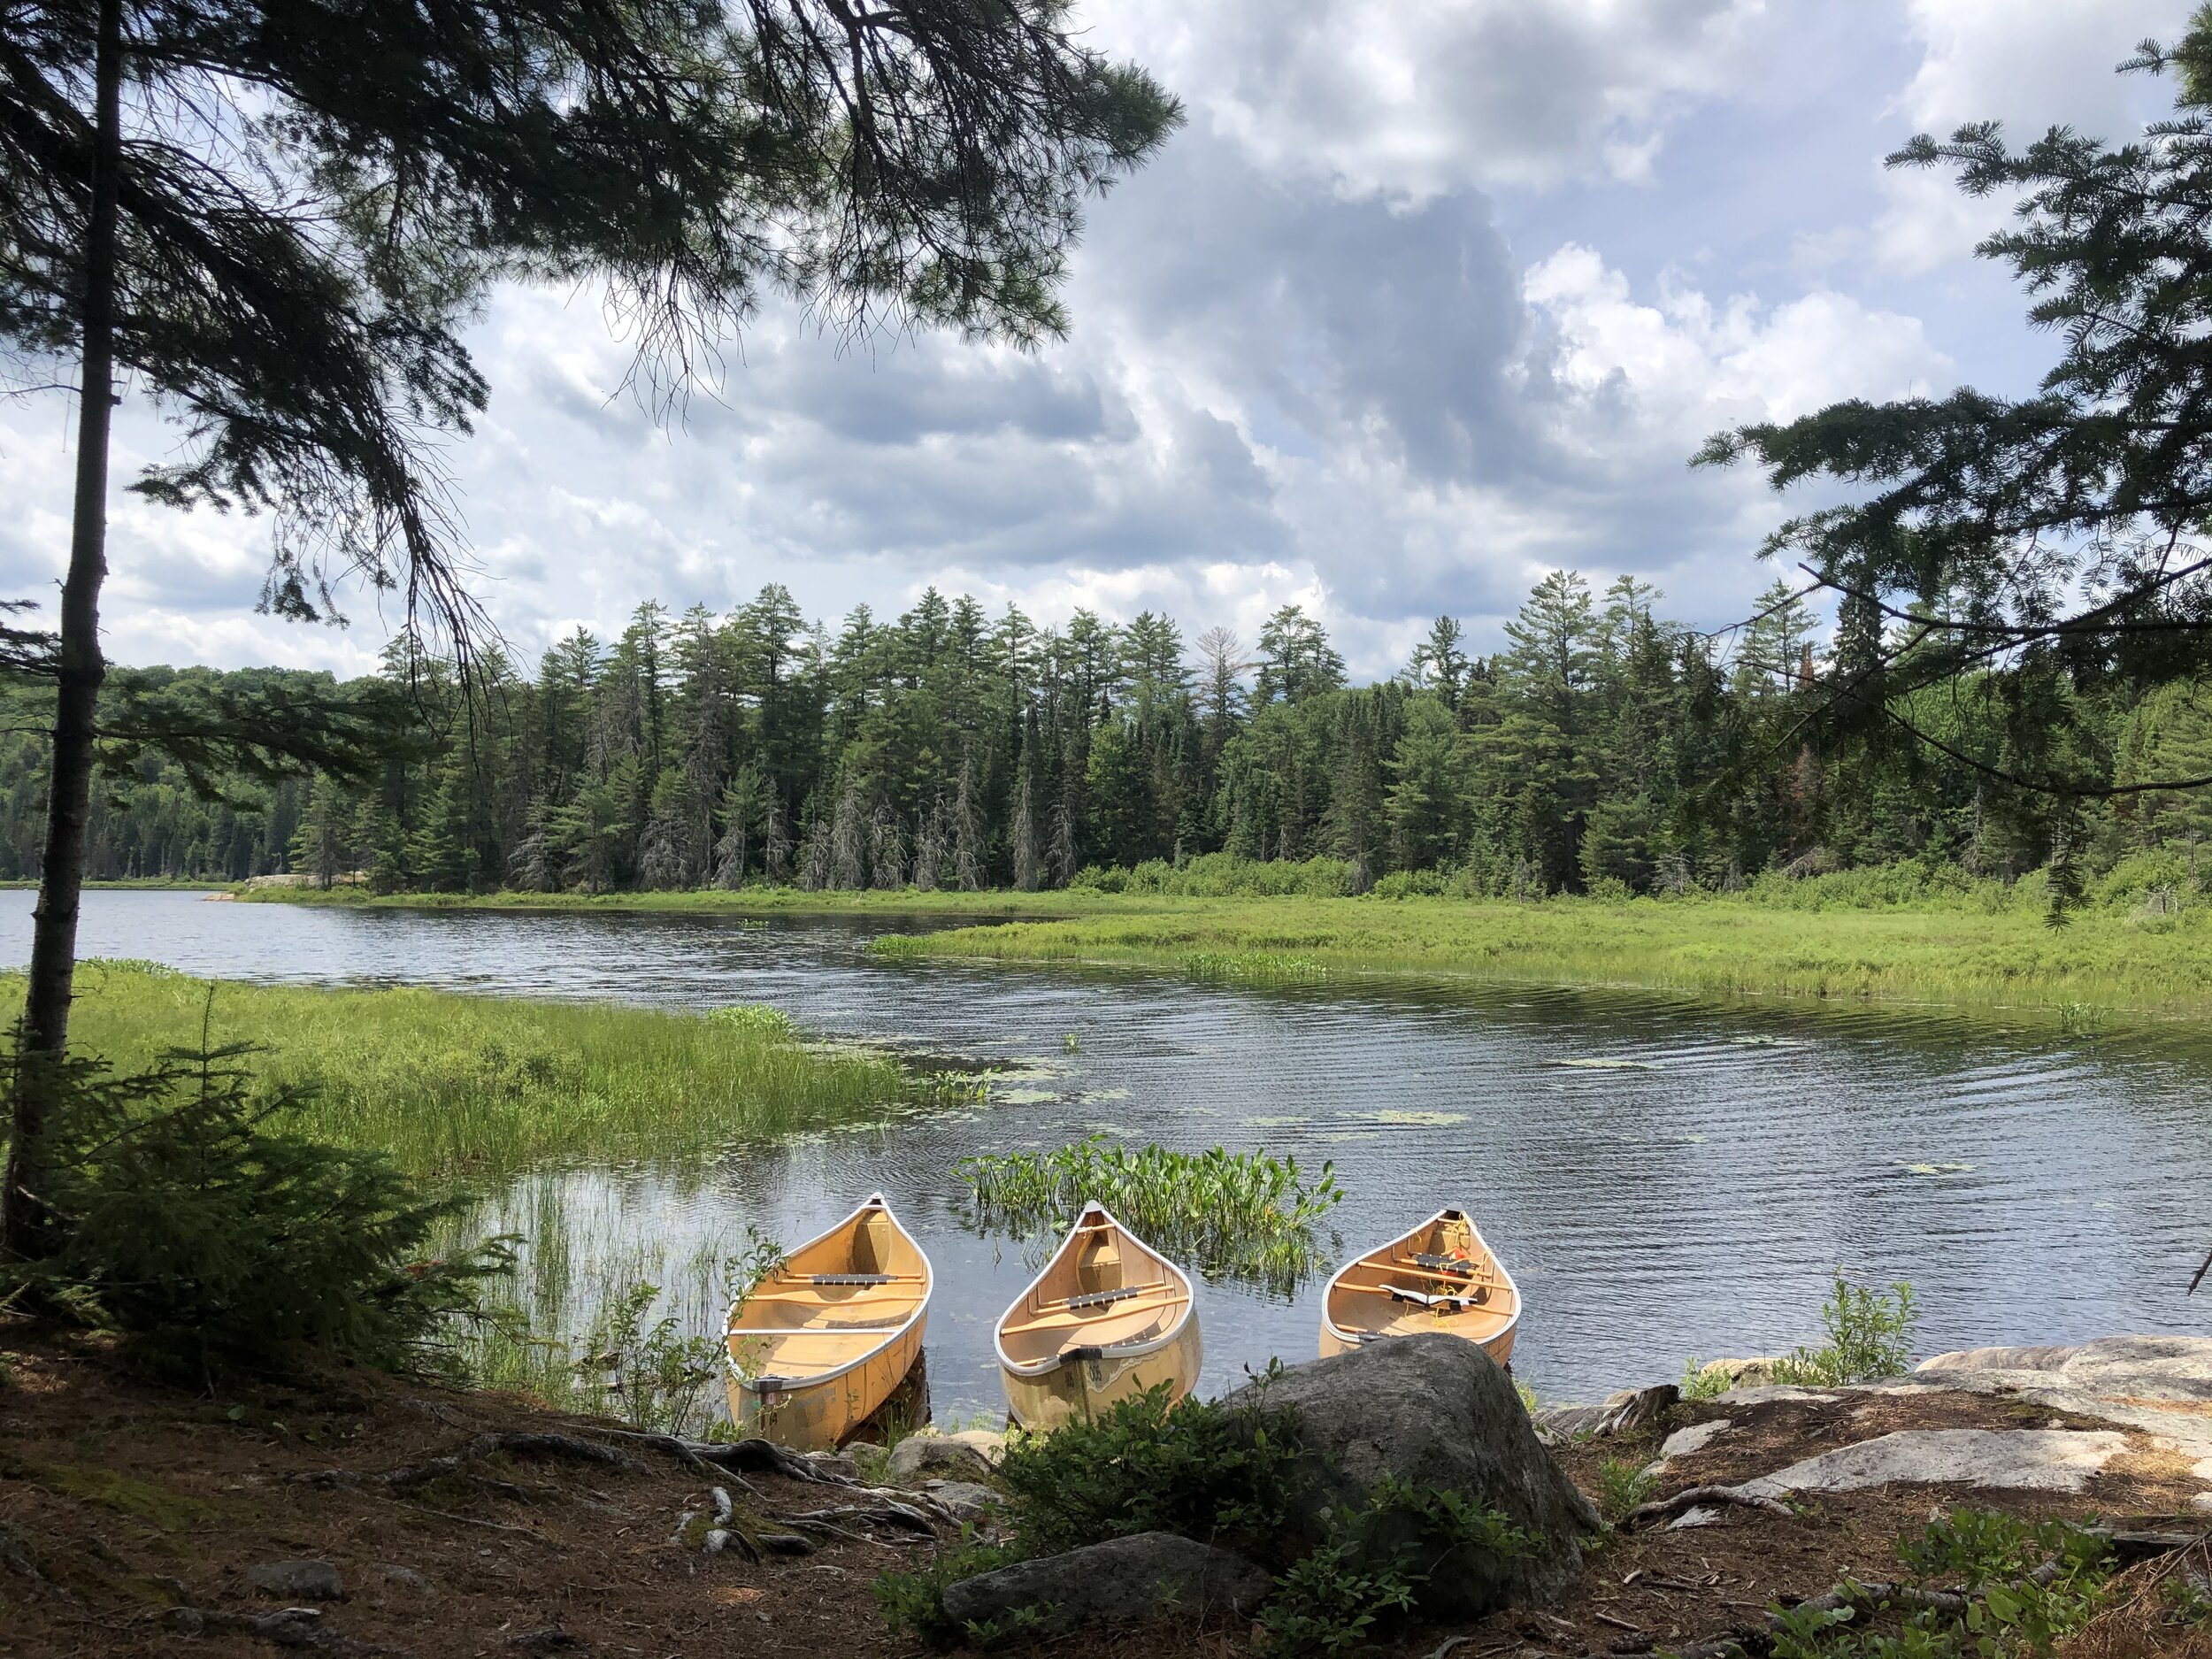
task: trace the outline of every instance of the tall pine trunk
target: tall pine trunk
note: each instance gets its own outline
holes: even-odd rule
[[[102,0],[96,65],[95,138],[84,262],[79,432],[70,562],[61,596],[57,698],[45,847],[12,1105],[12,1136],[0,1203],[0,1250],[19,1260],[44,1255],[52,1243],[52,1218],[44,1200],[47,1132],[68,1036],[100,690],[106,672],[98,636],[98,601],[105,573],[105,503],[113,395],[113,344],[122,59],[120,0]]]

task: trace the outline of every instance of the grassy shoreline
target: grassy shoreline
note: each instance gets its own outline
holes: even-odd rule
[[[2212,1013],[2212,928],[2190,917],[2149,926],[2129,916],[2086,912],[2062,931],[2046,927],[2038,910],[1781,910],[1726,901],[1609,902],[1554,899],[1542,903],[1286,900],[1187,901],[1172,911],[1012,923],[877,941],[878,959],[1120,964],[1236,983],[1313,983],[1348,975],[1443,977],[1813,1000],[1830,1004],[1930,1003],[2030,1011],[2090,1027],[2114,1020],[2189,1018]]]
[[[121,1071],[144,1068],[167,1051],[198,1044],[204,1016],[213,1043],[250,1042],[265,1050],[251,1059],[260,1087],[299,1086],[316,1091],[304,1122],[318,1139],[387,1152],[414,1175],[485,1180],[581,1156],[655,1157],[693,1152],[746,1137],[778,1135],[876,1119],[921,1087],[898,1063],[878,1055],[809,1048],[774,1010],[749,1006],[695,1014],[626,1007],[481,997],[413,988],[358,990],[203,980],[151,964],[92,962],[80,965],[73,1040]],[[21,998],[20,973],[0,976],[0,1003]]]
[[[803,892],[791,889],[577,895],[403,895],[381,899],[259,889],[252,900],[409,908],[862,917],[945,922],[939,931],[880,939],[872,949],[879,959],[1128,965],[1234,983],[1312,983],[1340,976],[1440,977],[1809,1000],[1830,1004],[1934,1004],[2022,1011],[2084,1025],[2212,1016],[2212,908],[2154,917],[2125,905],[2084,909],[2062,930],[2047,926],[2039,892],[1978,888],[1947,902],[1870,905],[1826,902],[1811,882],[1801,904],[1722,895],[1620,901],[1555,897],[1534,903],[1446,898],[1211,897],[1113,894],[1079,888],[1042,893]]]

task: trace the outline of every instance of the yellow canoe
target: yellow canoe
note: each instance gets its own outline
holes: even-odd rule
[[[1447,1208],[1402,1235],[1352,1260],[1333,1277],[1325,1294],[1319,1352],[1324,1358],[1385,1337],[1440,1331],[1476,1342],[1502,1367],[1510,1359],[1522,1305],[1515,1281],[1463,1211]]]
[[[922,1249],[897,1222],[879,1192],[840,1224],[792,1252],[780,1267],[731,1307],[726,1330],[728,1394],[732,1416],[741,1432],[763,1436],[799,1450],[833,1450],[881,1406],[904,1379],[922,1352],[933,1269]]]
[[[997,1323],[995,1342],[1014,1421],[1028,1430],[1047,1431],[1165,1382],[1178,1399],[1194,1387],[1202,1364],[1202,1348],[1191,1283],[1185,1273],[1094,1203],[1087,1206],[1058,1251]]]

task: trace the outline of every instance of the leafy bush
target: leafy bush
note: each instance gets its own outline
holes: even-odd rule
[[[1803,1386],[1832,1386],[1896,1376],[1910,1367],[1912,1340],[1920,1317],[1910,1284],[1900,1280],[1887,1293],[1852,1285],[1838,1269],[1831,1294],[1822,1306],[1821,1316],[1829,1340],[1818,1348],[1795,1348],[1775,1366],[1775,1381]]]
[[[1179,865],[1157,859],[1145,861],[1129,869],[1097,865],[1080,872],[1070,884],[1073,890],[1165,895],[1232,897],[1283,896],[1346,897],[1357,891],[1357,872],[1352,861],[1326,857],[1294,861],[1247,860],[1224,852],[1190,857]]]
[[[1500,1513],[1469,1502],[1458,1494],[1386,1479],[1372,1489],[1363,1508],[1334,1508],[1326,1513],[1324,1541],[1278,1578],[1276,1590],[1257,1614],[1266,1653],[1286,1659],[1342,1654],[1361,1648],[1418,1611],[1419,1592],[1448,1555],[1464,1548],[1509,1556],[1527,1553],[1528,1537]]]
[[[1656,1477],[1646,1472],[1645,1465],[1637,1459],[1607,1458],[1598,1468],[1598,1508],[1608,1523],[1617,1523],[1650,1497],[1658,1484]]]
[[[1044,1555],[1144,1532],[1164,1531],[1209,1541],[1233,1540],[1256,1548],[1271,1541],[1284,1523],[1293,1495],[1291,1472],[1300,1448],[1295,1417],[1260,1402],[1233,1407],[1187,1396],[1171,1404],[1169,1386],[1163,1383],[1142,1395],[1118,1402],[1088,1421],[1074,1421],[1047,1435],[1017,1435],[1010,1440],[997,1474],[1012,1495],[1011,1519],[1025,1551]]]
[[[1698,1358],[1693,1356],[1686,1360],[1683,1378],[1679,1386],[1681,1397],[1686,1401],[1701,1401],[1713,1398],[1727,1391],[1732,1386],[1730,1379],[1721,1371],[1708,1372]]]
[[[977,1541],[964,1526],[960,1545],[915,1569],[890,1568],[878,1574],[871,1587],[887,1624],[894,1631],[907,1630],[932,1646],[945,1647],[981,1633],[965,1631],[950,1618],[943,1608],[943,1593],[949,1585],[1002,1567],[1021,1558],[1020,1551],[1004,1546]]]
[[[1895,1637],[1864,1628],[1870,1622],[1852,1608],[1830,1612],[1801,1608],[1780,1614],[1772,1659],[2027,1659],[2052,1653],[2056,1644],[2084,1627],[2096,1613],[2114,1565],[2108,1540],[2061,1522],[2036,1523],[1991,1511],[1962,1509],[1932,1522],[1920,1537],[1900,1541],[1899,1555],[1909,1578],[1924,1588],[1962,1589],[1970,1600],[1962,1616],[1911,1606],[1899,1609],[1900,1632]]]
[[[237,1045],[170,1054],[149,1071],[117,1076],[101,1061],[67,1060],[48,1079],[53,1094],[47,1202],[56,1219],[58,1249],[47,1259],[5,1268],[5,1278],[91,1326],[117,1333],[132,1356],[155,1370],[202,1379],[228,1370],[285,1369],[312,1349],[394,1369],[447,1369],[451,1353],[441,1337],[454,1315],[475,1312],[480,1281],[511,1265],[507,1240],[496,1240],[444,1260],[425,1258],[423,1248],[457,1201],[425,1192],[383,1154],[329,1146],[292,1129],[310,1098],[303,1090],[259,1088],[243,1063],[251,1048]]]
[[[587,1371],[584,1409],[613,1411],[638,1428],[693,1438],[710,1417],[726,1352],[721,1338],[685,1334],[680,1321],[672,1314],[646,1327],[643,1317],[660,1297],[660,1285],[641,1282],[629,1286],[609,1304],[581,1342],[584,1357],[578,1364]]]

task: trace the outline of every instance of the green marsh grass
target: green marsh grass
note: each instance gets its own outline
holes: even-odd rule
[[[165,1050],[198,1042],[204,1017],[216,1042],[250,1041],[266,1050],[255,1062],[264,1087],[312,1086],[310,1131],[335,1143],[385,1150],[411,1173],[489,1180],[538,1164],[585,1158],[673,1156],[741,1139],[780,1135],[877,1118],[902,1100],[977,1098],[972,1080],[915,1079],[887,1057],[807,1047],[775,1010],[742,1008],[703,1014],[466,996],[419,989],[333,989],[204,981],[148,964],[88,962],[80,968],[72,1037],[121,1071],[143,1067]],[[0,1000],[20,1000],[21,975],[0,987]]]
[[[1310,1180],[1296,1161],[1257,1153],[1233,1154],[1217,1147],[1200,1154],[1182,1154],[1153,1144],[1133,1151],[1099,1134],[1054,1152],[972,1156],[959,1164],[979,1227],[1053,1246],[1086,1203],[1099,1202],[1156,1249],[1209,1275],[1245,1279],[1284,1296],[1328,1264],[1336,1240],[1323,1237],[1320,1225],[1343,1196],[1329,1163]]]

